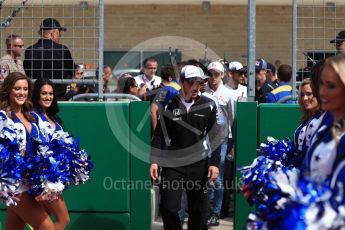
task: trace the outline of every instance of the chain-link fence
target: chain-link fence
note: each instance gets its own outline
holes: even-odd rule
[[[60,43],[66,45],[72,53],[75,64],[83,66],[83,79],[76,81],[74,75],[69,78],[57,79],[52,75],[53,82],[60,84],[64,83],[68,84],[80,81],[84,84],[93,85],[97,93],[103,86],[96,80],[96,69],[103,60],[103,37],[99,35],[104,34],[104,63],[120,73],[123,69],[127,70],[140,71],[143,59],[150,56],[154,56],[158,59],[161,66],[169,61],[169,47],[180,52],[179,60],[186,60],[190,58],[216,60],[220,58],[227,58],[231,60],[239,60],[246,64],[248,59],[245,54],[247,49],[245,40],[246,32],[245,17],[238,21],[241,16],[246,14],[246,7],[238,6],[231,7],[227,6],[207,5],[199,7],[192,6],[120,5],[104,5],[103,1],[95,0],[81,1],[61,0],[57,1],[49,0],[0,0],[0,36],[1,40],[0,47],[3,56],[6,52],[5,40],[9,34],[17,34],[23,37],[25,49],[35,43],[42,37],[39,33],[41,22],[46,18],[55,18],[67,31],[63,32]],[[330,1],[322,0],[292,0],[297,5],[292,18],[296,20],[295,29],[296,33],[295,42],[291,49],[297,53],[293,59],[297,73],[297,82],[309,76],[311,66],[318,60],[323,59],[337,52],[334,43],[329,43],[340,31],[345,29],[345,1],[339,0]],[[222,30],[223,37],[230,38],[229,42],[216,38],[218,29],[223,27],[228,20],[236,22],[233,30]],[[274,7],[265,7],[261,6],[257,9],[266,9],[271,12],[285,9]],[[260,25],[258,31],[258,51],[262,47]],[[190,23],[197,18],[200,23]],[[20,59],[24,60],[24,49]],[[168,23],[174,21],[174,25]],[[271,53],[279,53],[279,50]],[[274,57],[268,57],[273,61]]]
[[[309,77],[312,66],[319,61],[331,56],[335,55],[339,52],[336,48],[336,43],[331,43],[330,41],[336,38],[339,32],[345,30],[345,1],[340,0],[330,1],[318,1],[292,0],[296,7],[296,10],[294,11],[293,20],[296,20],[295,27],[295,41],[293,49],[297,53],[293,61],[296,64],[297,74],[296,78],[297,82],[302,80],[307,77]]]
[[[59,84],[64,83],[68,88],[70,84],[80,83],[92,86],[98,93],[96,74],[96,70],[99,64],[99,59],[100,55],[99,48],[99,30],[100,26],[99,5],[101,1],[95,0],[84,1],[50,0],[27,0],[21,1],[17,0],[0,0],[0,8],[1,28],[0,33],[1,43],[0,47],[3,55],[9,52],[5,40],[11,33],[22,37],[24,47],[17,58],[23,60],[25,71],[30,78],[44,77],[52,79],[54,83]],[[60,61],[64,63],[68,62],[66,55],[60,55],[59,51],[53,50],[51,58],[47,57],[47,51],[43,51],[42,57],[38,57],[36,52],[36,54],[28,52],[28,48],[36,43],[36,51],[41,44],[44,48],[47,45],[38,41],[54,35],[44,33],[51,28],[45,28],[50,22],[53,27],[59,26],[68,30],[59,29],[60,40],[57,42],[67,47],[72,55],[72,59],[75,65],[62,65],[63,71],[62,75],[50,70],[56,68],[58,62]],[[65,49],[63,48],[54,46],[52,49]],[[50,21],[43,21],[48,18],[54,18]],[[77,75],[82,73],[82,77]],[[30,63],[35,60],[34,64]],[[80,71],[76,70],[80,67]]]

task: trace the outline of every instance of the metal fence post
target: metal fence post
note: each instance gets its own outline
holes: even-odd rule
[[[297,68],[297,59],[296,61],[297,55],[297,46],[296,48],[297,42],[297,0],[292,0],[292,23],[292,65],[292,86],[293,90],[292,93],[293,98],[296,98],[296,86]]]
[[[248,97],[253,99],[254,101],[255,91],[255,74],[256,44],[256,0],[248,0]]]
[[[103,100],[103,61],[104,41],[104,2],[103,0],[99,0],[99,51],[98,78],[98,100],[101,101]]]

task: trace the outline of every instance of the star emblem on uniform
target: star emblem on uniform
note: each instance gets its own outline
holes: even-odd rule
[[[21,129],[19,129],[19,134],[23,134],[23,130]]]
[[[53,127],[49,124],[47,127],[50,129]]]
[[[314,159],[317,163],[320,159],[320,156],[318,155],[316,155]]]
[[[23,143],[23,138],[20,137],[19,140],[20,143]]]

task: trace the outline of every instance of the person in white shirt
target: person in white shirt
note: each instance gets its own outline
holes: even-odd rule
[[[246,72],[246,70],[240,62],[235,61],[229,63],[229,70],[228,74],[231,81],[228,82],[232,84],[226,84],[227,88],[231,91],[232,98],[236,101],[237,101],[239,97],[247,97],[247,87],[243,85],[240,84],[240,81],[243,76]]]
[[[143,71],[144,73],[135,77],[135,79],[139,87],[142,88],[144,87],[148,90],[146,91],[150,91],[159,87],[162,81],[160,76],[155,75],[157,71],[158,65],[158,63],[156,59],[152,58],[148,58],[144,60],[143,65]]]
[[[228,146],[229,141],[232,137],[231,127],[233,122],[234,114],[233,106],[234,100],[232,97],[231,91],[223,84],[223,80],[225,72],[224,67],[220,62],[216,61],[210,63],[207,67],[211,75],[209,79],[208,85],[206,89],[206,92],[211,94],[217,99],[218,103],[217,118],[217,123],[221,126],[220,133],[222,138],[221,145],[221,159],[219,165],[219,175],[216,179],[214,189],[211,189],[210,197],[211,201],[213,197],[213,208],[210,220],[208,226],[211,227],[215,227],[219,225],[218,218],[219,220],[222,205],[224,190],[224,166],[226,157],[231,151],[232,146]]]

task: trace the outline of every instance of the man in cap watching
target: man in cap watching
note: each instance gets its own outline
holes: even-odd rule
[[[336,49],[337,51],[341,53],[345,53],[345,30],[339,32],[335,39],[331,40],[330,43],[335,43]]]
[[[229,63],[229,70],[228,74],[230,79],[231,79],[232,84],[231,85],[229,84],[226,85],[229,89],[231,91],[232,97],[235,101],[237,101],[239,97],[247,97],[247,87],[241,84],[240,83],[244,77],[244,75],[246,72],[246,70],[240,62],[235,61]]]
[[[67,46],[60,44],[61,33],[67,30],[66,28],[61,26],[57,20],[53,18],[47,18],[42,21],[38,32],[41,37],[38,42],[27,48],[25,52],[25,56],[23,65],[27,76],[34,79],[42,78],[53,79],[61,79],[72,78],[74,75],[74,71],[76,67],[71,54]],[[66,84],[56,84],[56,94],[58,100],[64,100],[66,92]]]
[[[267,95],[273,90],[278,87],[279,84],[278,79],[276,75],[276,70],[274,65],[270,63],[267,63],[266,76],[266,80],[262,88],[262,93],[265,98],[266,103],[267,101]]]
[[[181,208],[181,196],[184,188],[187,193],[189,218],[188,219],[188,229],[200,230],[205,229],[206,216],[205,213],[205,207],[207,199],[207,181],[216,179],[219,172],[218,167],[220,155],[219,143],[217,140],[217,135],[219,131],[216,118],[217,109],[215,104],[211,99],[199,94],[199,87],[204,78],[204,74],[201,68],[187,64],[181,71],[180,77],[181,85],[180,94],[172,98],[167,104],[164,109],[159,110],[160,117],[164,122],[155,129],[152,143],[150,173],[151,178],[155,181],[158,179],[158,165],[162,167],[161,184],[161,212],[165,230],[178,230],[183,228],[178,213]],[[204,146],[208,135],[211,145],[212,155],[210,161],[208,159],[208,149]]]
[[[256,75],[256,83],[255,100],[259,103],[263,103],[267,100],[265,98],[266,96],[263,91],[263,87],[266,81],[267,62],[263,59],[258,59],[257,58],[255,67]]]

